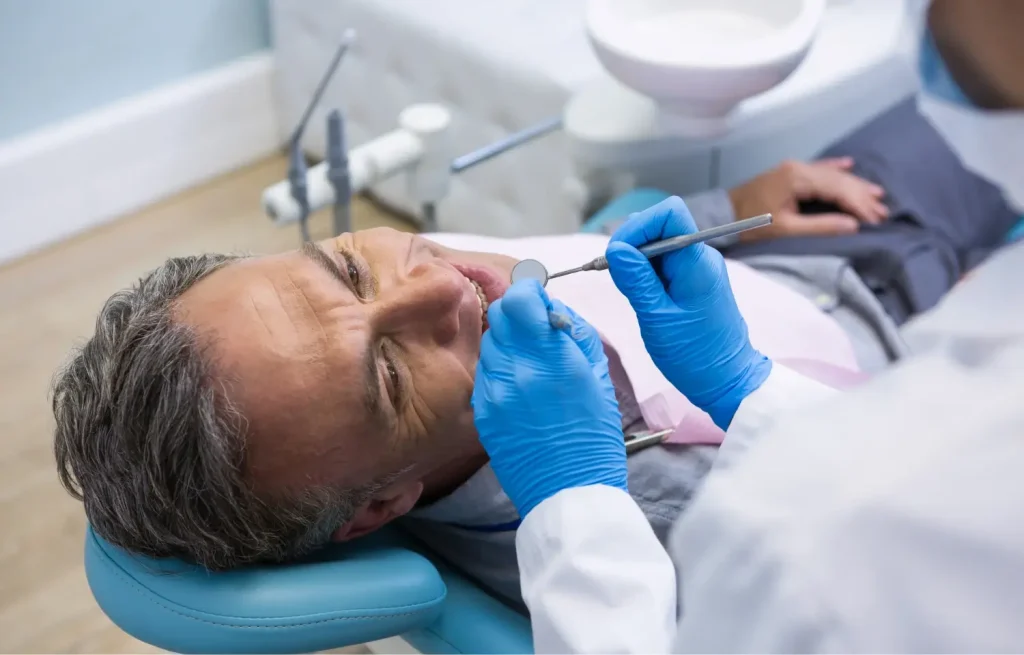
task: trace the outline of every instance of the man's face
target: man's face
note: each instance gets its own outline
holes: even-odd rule
[[[282,254],[239,261],[209,276],[182,296],[177,316],[211,342],[211,357],[228,394],[248,420],[247,439],[248,472],[257,486],[269,491],[294,490],[310,485],[358,486],[411,466],[408,475],[424,479],[467,453],[478,452],[470,402],[487,304],[504,294],[515,260],[499,255],[449,250],[417,236],[384,228],[343,235]]]

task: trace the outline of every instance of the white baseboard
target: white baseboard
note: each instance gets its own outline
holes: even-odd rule
[[[116,103],[31,134],[0,143],[0,263],[137,210],[211,178],[253,162],[273,153],[281,144],[273,98],[273,57],[268,53],[259,53],[221,67]]]

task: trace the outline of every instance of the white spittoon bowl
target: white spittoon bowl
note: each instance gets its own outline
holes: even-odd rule
[[[742,101],[773,88],[789,77],[804,59],[817,33],[827,0],[590,0],[587,5],[586,24],[588,36],[597,56],[608,73],[624,85],[656,102],[670,130],[709,134],[720,130],[731,111]]]

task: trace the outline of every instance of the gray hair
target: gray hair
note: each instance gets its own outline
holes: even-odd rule
[[[242,257],[234,255],[209,254],[171,259],[141,279],[134,287],[117,292],[104,305],[96,321],[94,336],[75,352],[54,380],[52,405],[56,420],[55,451],[60,481],[70,494],[82,501],[93,529],[105,539],[132,552],[153,557],[177,557],[217,571],[252,563],[289,560],[322,545],[378,488],[341,489],[312,488],[286,497],[264,497],[254,492],[245,475],[245,419],[228,398],[224,381],[213,377],[211,364],[195,331],[172,318],[175,299],[204,277]]]

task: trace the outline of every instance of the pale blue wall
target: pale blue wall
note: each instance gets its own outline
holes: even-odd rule
[[[267,0],[0,0],[0,140],[4,139],[217,66],[269,46]]]

